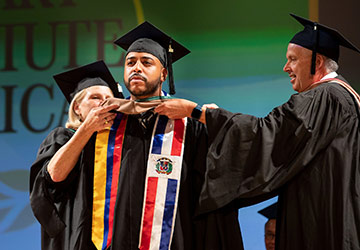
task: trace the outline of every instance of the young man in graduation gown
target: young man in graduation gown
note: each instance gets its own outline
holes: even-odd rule
[[[336,73],[340,45],[359,52],[360,51],[336,31],[328,27],[297,16],[291,15],[305,27],[292,38],[287,49],[287,62],[283,70],[289,74],[294,89],[299,93],[291,96],[288,102],[276,108],[265,117],[261,118],[239,113],[232,113],[222,109],[211,109],[203,107],[200,120],[207,125],[209,139],[211,143],[207,157],[207,171],[205,183],[201,196],[201,212],[213,211],[230,203],[238,203],[241,207],[241,199],[253,198],[260,199],[279,194],[276,236],[276,249],[307,250],[325,249],[330,250],[349,249],[360,249],[360,179],[359,96],[344,79]],[[189,116],[197,104],[186,100],[177,100],[159,105],[155,111],[173,118]]]
[[[207,134],[204,125],[196,119],[199,117],[174,120],[156,114],[152,109],[137,116],[127,116],[127,121],[123,145],[120,170],[119,189],[116,202],[117,219],[114,219],[113,230],[118,232],[113,240],[112,245],[113,249],[170,249],[174,250],[203,249],[242,249],[242,242],[238,237],[240,233],[236,209],[228,209],[215,213],[195,218],[195,211],[205,174],[207,147]],[[127,51],[125,59],[124,74],[124,82],[131,95],[130,100],[136,103],[142,103],[159,100],[166,100],[172,97],[162,90],[163,83],[168,76],[170,94],[175,94],[173,79],[172,64],[190,52],[189,50],[148,22],[144,22],[114,42]]]
[[[70,244],[71,249],[170,249],[178,250],[199,249],[242,249],[240,231],[237,219],[237,209],[228,208],[194,218],[196,208],[205,173],[207,148],[207,135],[204,125],[195,119],[185,119],[171,120],[164,116],[160,116],[151,110],[137,114],[126,114],[121,106],[110,130],[100,131],[93,136],[82,153],[79,168],[74,168],[75,177],[70,176],[66,180],[68,188],[54,203],[54,214],[66,201],[70,215],[77,204],[83,209],[80,213],[80,219],[64,214],[60,219],[68,218],[65,223],[67,227],[83,228],[81,237],[72,231],[63,236],[72,242],[86,241],[80,244]],[[145,22],[114,42],[127,50],[124,72],[124,82],[131,95],[128,102],[134,106],[158,100],[165,100],[171,97],[162,88],[162,84],[169,74],[170,93],[174,93],[172,78],[172,63],[189,53],[188,50],[149,23]],[[85,197],[81,198],[78,193],[83,193]],[[54,233],[50,237],[59,237]],[[62,231],[58,230],[60,235],[64,235]]]

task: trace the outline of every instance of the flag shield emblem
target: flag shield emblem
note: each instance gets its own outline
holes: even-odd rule
[[[168,175],[171,174],[173,167],[173,162],[169,159],[164,157],[157,160],[156,163],[155,169],[158,174],[164,174]]]

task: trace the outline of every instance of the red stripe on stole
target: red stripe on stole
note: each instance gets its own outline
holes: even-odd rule
[[[172,144],[171,155],[176,156],[181,156],[182,145],[183,141],[184,133],[185,121],[182,119],[176,119],[174,122],[174,132]]]
[[[117,130],[115,140],[115,145],[113,155],[113,169],[111,189],[110,199],[109,212],[109,231],[107,241],[107,246],[109,246],[111,242],[113,231],[113,224],[114,214],[115,204],[117,196],[118,184],[119,176],[121,161],[121,157],[123,142],[126,126],[127,117],[128,116],[124,115]]]
[[[146,200],[144,212],[143,224],[140,249],[143,250],[147,250],[150,248],[150,244],[152,229],[153,220],[155,204],[157,190],[158,178],[156,177],[148,177],[148,180],[146,194]]]

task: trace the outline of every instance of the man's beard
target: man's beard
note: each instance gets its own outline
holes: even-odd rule
[[[140,74],[134,73],[136,74],[132,74],[127,80],[124,78],[124,82],[126,87],[132,96],[139,97],[145,96],[149,96],[155,94],[161,85],[162,84],[161,77],[160,75],[159,78],[151,82],[148,82],[147,78],[146,78]],[[142,79],[145,83],[146,89],[142,91],[132,91],[130,88],[130,82],[132,77],[133,77],[136,76],[143,78]]]

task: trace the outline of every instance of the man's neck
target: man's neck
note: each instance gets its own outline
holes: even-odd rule
[[[333,78],[337,76],[336,72],[332,72],[326,69],[327,68],[323,68],[321,69],[317,69],[314,75],[313,74],[312,84],[316,84],[318,82],[328,78]]]
[[[164,94],[161,88],[158,89],[154,92],[150,94],[141,96],[135,96],[131,94],[130,96],[130,100],[137,101],[145,100],[150,99],[160,99],[161,96],[164,96]]]
[[[331,72],[327,74],[324,74],[321,76],[314,77],[314,82],[305,89],[304,91],[314,88],[318,86],[324,82],[324,80],[337,77],[339,75],[335,72]]]
[[[143,96],[135,96],[131,95],[130,100],[132,100],[138,102],[143,102],[162,99],[168,99],[172,97],[168,95],[163,91],[160,91],[160,93],[154,94]]]
[[[335,72],[331,72],[327,74],[320,79],[321,80],[323,80],[331,78],[335,78],[339,75]]]

